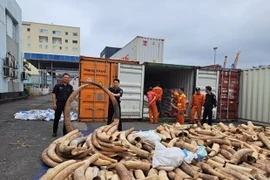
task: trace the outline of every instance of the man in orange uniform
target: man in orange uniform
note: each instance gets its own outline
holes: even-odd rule
[[[153,88],[154,93],[155,92],[157,96],[156,105],[159,113],[159,117],[163,117],[163,113],[161,105],[162,97],[163,93],[163,89],[161,88],[159,83],[157,83],[157,86]]]
[[[195,90],[196,92],[193,96],[192,98],[191,105],[190,105],[192,109],[191,112],[191,123],[194,123],[194,118],[196,111],[197,113],[197,123],[200,123],[201,117],[202,108],[204,104],[204,96],[205,95],[201,94],[200,89],[198,86]]]
[[[170,91],[173,96],[173,100],[172,104],[176,106],[177,106],[179,95],[174,89],[170,89]],[[170,113],[171,118],[177,110],[173,107],[172,108],[172,109]]]
[[[181,123],[179,124],[184,124],[185,118],[184,114],[186,110],[186,97],[184,93],[184,89],[182,88],[180,88],[178,92],[179,94],[178,102],[177,107],[178,111],[177,116],[177,122]]]
[[[150,87],[148,92],[147,93],[148,102],[149,110],[149,115],[150,123],[158,123],[158,113],[156,104],[157,96],[156,98],[156,93],[154,92],[152,87]]]

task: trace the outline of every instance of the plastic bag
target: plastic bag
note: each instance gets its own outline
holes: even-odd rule
[[[160,143],[161,142],[156,142],[155,152],[154,152],[152,164],[153,168],[155,168],[159,166],[171,166],[176,167],[180,166],[183,161],[185,156],[183,152],[180,148],[175,147],[171,148],[167,148]]]
[[[137,134],[142,140],[143,141],[150,143],[150,144],[155,145],[157,140],[159,143],[161,140],[161,138],[157,133],[156,134],[154,130],[149,130],[147,131],[139,131]]]
[[[198,149],[196,153],[198,157],[198,158],[201,162],[207,155],[207,153],[205,149],[205,146],[198,146]]]
[[[191,152],[186,149],[183,149],[183,152],[185,156],[184,161],[189,164],[191,163],[193,159],[197,159],[198,157],[196,153]]]

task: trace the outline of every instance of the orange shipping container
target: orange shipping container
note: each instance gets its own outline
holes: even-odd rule
[[[80,58],[79,73],[79,85],[81,85],[83,81],[92,81],[100,84],[107,88],[109,88],[114,78],[118,78],[118,63],[125,64],[138,64],[138,62],[116,60],[97,58],[81,56]],[[107,95],[100,89],[94,86],[89,86],[82,90],[79,97],[79,120],[84,122],[101,121],[107,121],[108,107],[109,99]]]

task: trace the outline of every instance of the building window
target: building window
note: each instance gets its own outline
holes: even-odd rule
[[[78,51],[78,48],[73,48],[73,51],[76,52]]]
[[[39,29],[39,33],[43,33],[48,34],[48,30],[44,29]]]
[[[65,43],[68,43],[68,39],[65,39]]]
[[[68,32],[65,32],[65,35],[68,35]]]
[[[61,35],[61,31],[53,31],[53,34]]]
[[[39,42],[42,43],[48,43],[48,37],[46,36],[39,36]]]
[[[16,42],[16,24],[12,23],[12,37]]]
[[[31,36],[27,36],[27,40],[31,40]]]
[[[62,50],[62,48],[63,47],[59,46],[59,50]]]
[[[73,32],[73,36],[78,36],[78,33]]]
[[[39,48],[42,49],[42,45],[39,45]]]
[[[56,46],[52,46],[52,49],[55,50],[56,48]]]
[[[52,39],[52,43],[55,44],[62,44],[62,38],[58,38],[54,37]]]
[[[77,44],[79,42],[76,40],[71,41],[75,44]]]
[[[6,34],[11,38],[16,41],[17,41],[17,23],[13,21],[13,18],[7,14],[6,15]]]
[[[27,31],[30,32],[30,28],[27,28]]]
[[[65,50],[68,51],[68,47],[65,47]]]
[[[48,45],[45,45],[45,49],[48,49]]]
[[[31,48],[31,44],[27,44],[27,47],[30,48]]]

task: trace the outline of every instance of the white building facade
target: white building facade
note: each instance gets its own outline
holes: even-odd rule
[[[24,77],[23,68],[22,45],[22,11],[18,4],[17,4],[16,0],[0,0],[0,100],[4,98],[10,98],[17,97],[21,95],[23,91],[23,75]]]

